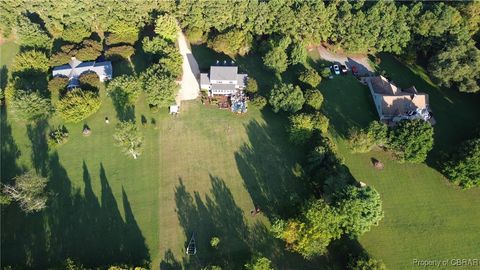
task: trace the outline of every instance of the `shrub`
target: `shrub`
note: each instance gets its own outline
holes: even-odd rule
[[[216,237],[212,237],[210,241],[210,243],[213,248],[217,248],[220,243],[220,238]]]
[[[96,112],[100,107],[101,101],[97,94],[93,93],[89,91],[83,91],[80,89],[73,89],[68,91],[63,98],[61,98],[57,104],[57,111],[62,118],[67,122],[72,122],[76,123],[81,121],[85,119]]]
[[[367,257],[363,257],[351,260],[351,261],[348,266],[348,270],[385,270],[387,269],[384,263],[381,261],[365,256]]]
[[[305,101],[303,94],[301,90],[298,86],[294,86],[291,84],[281,84],[275,86],[271,91],[269,99],[269,102],[272,107],[274,112],[277,112],[281,110],[293,113],[299,111],[302,107]]]
[[[355,153],[362,153],[369,152],[375,145],[379,146],[383,146],[387,144],[388,128],[386,125],[381,123],[377,121],[372,121],[366,129],[360,129],[355,127],[350,130],[349,138],[348,140],[350,149]]]
[[[179,31],[179,27],[176,18],[171,15],[162,15],[157,18],[156,23],[155,30],[154,30],[159,36],[163,38],[171,41],[175,41],[176,40],[177,32]]]
[[[108,48],[108,49],[105,53],[106,58],[111,59],[117,59],[121,58],[129,60],[128,59],[134,54],[135,50],[132,46],[126,45],[122,45],[120,46],[112,47]]]
[[[456,151],[449,156],[449,160],[443,163],[443,167],[442,171],[449,179],[451,181],[458,184],[463,188],[467,189],[476,186],[480,186],[480,138],[476,138],[464,142],[458,147]]]
[[[312,116],[305,114],[296,114],[298,115],[293,115],[289,117],[290,122],[290,126],[288,130],[289,136],[290,141],[295,144],[299,145],[303,144],[308,141],[311,137],[313,133],[314,125],[312,121]]]
[[[263,109],[267,103],[267,101],[265,97],[259,95],[255,95],[251,103],[251,104],[259,109]]]
[[[247,81],[246,89],[245,89],[247,93],[254,94],[258,92],[258,85],[256,80],[252,78],[249,78]]]
[[[48,116],[52,113],[53,109],[49,99],[44,98],[36,92],[30,92],[19,90],[14,94],[11,105],[14,115],[21,119],[30,121],[33,120],[48,118]]]
[[[306,102],[305,103],[307,106],[314,110],[318,110],[320,109],[322,104],[323,104],[324,97],[323,96],[319,90],[308,90],[305,95]]]
[[[261,258],[257,258],[251,261],[251,263],[246,264],[245,267],[246,270],[273,270],[272,265],[271,267],[271,262],[268,258],[262,257]]]
[[[300,81],[309,85],[313,87],[317,87],[320,83],[321,81],[321,77],[315,70],[311,69],[308,69],[306,70],[300,74],[299,79]]]
[[[49,68],[49,61],[47,57],[43,52],[33,50],[22,52],[16,55],[11,66],[12,73],[21,72],[37,72],[46,73]]]
[[[48,136],[48,143],[49,147],[56,147],[61,145],[67,142],[69,134],[67,129],[63,126],[60,127],[60,126],[50,132]]]
[[[420,163],[425,161],[428,153],[433,147],[433,127],[427,122],[420,119],[415,119],[413,120],[405,120],[401,122],[391,130],[388,140],[389,142],[389,146],[395,153],[398,159],[402,162]]]
[[[326,68],[323,68],[321,72],[321,76],[324,78],[329,78],[327,77],[331,76],[331,71],[329,67],[324,67]]]

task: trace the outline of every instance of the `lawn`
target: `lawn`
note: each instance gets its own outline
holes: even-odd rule
[[[19,121],[6,111],[2,110],[2,179],[8,179],[32,167],[49,178],[50,201],[46,210],[42,213],[23,215],[14,204],[2,210],[2,264],[41,269],[60,262],[68,257],[82,262],[85,266],[129,263],[139,265],[149,261],[152,268],[171,269],[181,268],[198,269],[212,263],[223,265],[225,269],[240,269],[255,253],[267,256],[278,266],[303,269],[318,268],[330,263],[327,258],[320,258],[312,262],[306,262],[298,255],[286,252],[281,241],[272,238],[268,232],[268,217],[285,216],[297,211],[294,206],[301,203],[306,192],[299,177],[297,160],[303,155],[303,150],[289,145],[285,131],[285,117],[251,108],[247,114],[241,116],[193,101],[182,103],[182,113],[176,117],[169,116],[166,109],[156,113],[150,111],[141,96],[134,111],[135,118],[145,138],[145,150],[138,160],[132,160],[115,147],[112,135],[117,119],[115,108],[102,87],[100,92],[103,103],[100,111],[79,124],[66,124],[70,134],[67,144],[48,151],[44,135],[49,129],[62,123],[56,116],[48,122],[30,123]],[[188,258],[184,252],[185,244],[194,232],[199,252],[196,257]],[[218,236],[221,241],[218,249],[211,248],[209,242],[212,236]],[[82,136],[83,125],[88,125],[93,132],[89,137]],[[253,217],[250,212],[256,205],[262,213]],[[110,124],[105,124],[105,117],[110,118]],[[244,70],[250,67],[241,65]]]
[[[324,81],[320,86],[325,98],[324,109],[331,121],[331,131],[338,144],[340,153],[355,178],[376,188],[382,196],[385,216],[380,225],[359,239],[361,244],[371,255],[384,261],[389,269],[414,269],[413,259],[434,259],[477,258],[480,251],[480,234],[480,190],[476,189],[464,191],[450,184],[446,180],[435,168],[440,152],[456,147],[458,142],[470,136],[479,123],[477,118],[480,113],[480,101],[478,96],[458,93],[454,90],[439,88],[434,85],[419,66],[408,67],[388,55],[383,55],[380,67],[385,70],[392,80],[401,87],[415,85],[418,90],[426,92],[430,95],[430,103],[437,121],[435,127],[435,146],[427,164],[400,164],[391,159],[390,154],[382,151],[375,151],[364,154],[351,154],[346,147],[345,139],[349,126],[364,126],[377,118],[371,98],[367,87],[360,84],[350,75]],[[386,168],[380,172],[372,167],[371,158],[380,159]]]

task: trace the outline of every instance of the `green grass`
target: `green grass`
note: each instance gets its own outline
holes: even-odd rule
[[[9,66],[14,57],[19,50],[19,46],[17,44],[12,41],[8,41],[1,45],[0,46],[0,66]]]
[[[255,254],[260,253],[272,259],[275,265],[295,269],[316,269],[330,263],[327,258],[320,258],[312,262],[306,262],[298,255],[286,252],[282,242],[272,238],[268,231],[268,217],[285,216],[297,211],[294,206],[300,204],[305,197],[306,190],[298,177],[297,162],[303,155],[303,150],[289,145],[284,127],[286,123],[285,117],[266,111],[251,110],[245,115],[235,115],[227,111],[202,105],[197,101],[182,103],[182,113],[176,117],[169,116],[166,109],[152,114],[141,97],[135,108],[135,118],[145,138],[145,150],[138,160],[129,159],[114,144],[113,138],[114,126],[118,122],[114,106],[101,87],[102,108],[97,113],[80,123],[65,125],[70,133],[68,143],[48,152],[44,134],[52,127],[62,123],[56,116],[49,121],[31,124],[16,120],[13,115],[2,112],[2,182],[32,167],[49,178],[48,188],[52,195],[45,212],[24,216],[14,204],[2,209],[2,263],[41,269],[58,263],[69,257],[87,266],[126,263],[140,264],[150,261],[150,268],[173,269],[181,268],[198,269],[212,263],[222,265],[226,269],[239,269]],[[184,252],[185,245],[192,233],[196,234],[199,255],[190,259]],[[209,242],[214,235],[222,239],[218,250],[211,249]],[[242,69],[249,69],[259,60],[246,58]],[[89,137],[82,136],[83,125],[88,125],[93,132]],[[249,212],[256,206],[260,207],[263,213],[254,217]],[[142,115],[148,121],[147,127],[141,127]],[[104,122],[105,117],[110,118],[110,125]],[[151,118],[156,122],[156,129],[151,124]]]
[[[349,75],[323,81],[320,87],[325,97],[324,109],[331,121],[331,131],[338,144],[340,153],[355,178],[376,188],[382,196],[385,216],[380,225],[360,238],[360,243],[371,255],[384,261],[389,269],[414,269],[413,259],[435,259],[476,258],[480,251],[479,243],[480,239],[480,190],[475,189],[464,191],[450,184],[446,180],[435,168],[439,152],[453,148],[462,140],[470,136],[478,124],[479,104],[478,96],[458,93],[451,89],[436,88],[419,66],[408,67],[388,55],[383,55],[381,66],[400,88],[415,85],[418,90],[426,92],[430,95],[430,103],[437,121],[435,127],[435,148],[426,164],[400,164],[393,160],[389,152],[375,151],[364,154],[351,154],[346,146],[345,136],[349,127],[356,125],[362,127],[377,118],[368,88],[362,85]],[[380,171],[373,169],[371,158],[379,159],[384,163],[385,169]]]

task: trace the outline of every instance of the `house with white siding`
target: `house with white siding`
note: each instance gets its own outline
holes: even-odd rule
[[[209,96],[219,95],[230,96],[235,94],[244,89],[248,78],[248,74],[238,74],[238,66],[225,66],[217,65],[215,66],[211,66],[210,73],[200,73],[200,85],[201,89],[207,90]]]

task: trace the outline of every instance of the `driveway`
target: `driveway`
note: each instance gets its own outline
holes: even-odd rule
[[[181,83],[181,87],[176,97],[176,102],[179,106],[182,100],[192,100],[198,98],[200,88],[197,79],[200,73],[198,65],[192,53],[188,43],[182,31],[179,31],[177,36],[179,51],[182,56],[183,60],[182,68],[183,72]]]
[[[316,47],[317,50],[321,58],[328,61],[342,64],[346,65],[350,70],[352,66],[356,66],[357,70],[358,70],[358,74],[363,75],[367,75],[374,72],[374,69],[370,65],[367,55],[359,55],[349,56],[342,54],[338,54],[334,52],[328,50],[323,46],[321,45]]]

